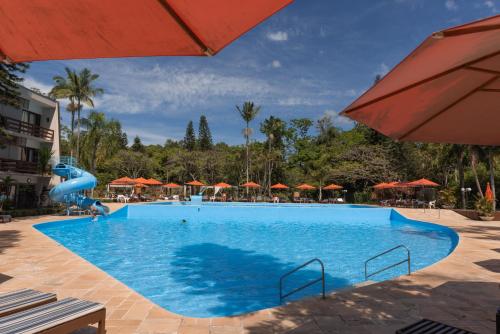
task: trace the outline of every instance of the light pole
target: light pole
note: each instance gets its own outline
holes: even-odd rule
[[[468,194],[473,190],[470,188],[461,188],[461,192],[464,193],[465,201],[465,208],[463,209],[467,209],[468,203],[468,196],[469,198]]]

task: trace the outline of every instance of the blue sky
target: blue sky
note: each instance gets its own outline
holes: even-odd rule
[[[417,46],[426,36],[438,30],[495,14],[500,10],[500,0],[296,0],[293,4],[266,21],[233,43],[216,56],[210,58],[180,57],[34,62],[25,77],[25,85],[46,91],[50,89],[53,75],[62,74],[65,66],[79,69],[86,67],[101,75],[97,84],[107,92],[96,100],[96,110],[105,112],[109,117],[120,120],[131,141],[138,134],[145,143],[164,143],[166,139],[182,139],[188,120],[194,120],[196,127],[201,114],[207,116],[214,140],[235,144],[243,143],[241,132],[244,125],[234,107],[249,99],[262,106],[262,111],[253,124],[255,138],[261,138],[258,128],[261,121],[271,115],[287,120],[306,116],[315,120],[327,114],[331,115],[337,126],[348,128],[353,125],[346,119],[338,116],[339,112],[371,85],[376,74],[384,74]],[[63,110],[61,114],[65,123],[69,120],[69,114]]]

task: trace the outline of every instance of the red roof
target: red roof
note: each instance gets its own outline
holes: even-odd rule
[[[289,189],[289,187],[283,184],[279,183],[273,185],[272,184],[271,189]]]
[[[205,186],[205,184],[199,181],[195,180],[187,183],[186,183],[187,185],[196,186]]]
[[[199,56],[215,54],[230,43],[262,21],[292,2],[292,0],[128,0],[66,0],[61,1],[45,0],[0,0],[0,32],[1,50],[7,59],[16,62],[71,59],[158,56]]]
[[[164,184],[163,187],[168,188],[180,188],[181,186],[181,185],[174,183],[166,183],[168,184]]]
[[[226,183],[222,182],[220,183],[218,183],[214,185],[214,187],[225,188],[231,188],[232,186]]]
[[[249,182],[242,184],[241,187],[250,188],[257,188],[262,187],[258,184],[253,182]]]
[[[423,177],[422,179],[414,181],[407,183],[408,186],[413,187],[437,187],[440,185]]]
[[[325,190],[338,190],[343,189],[343,187],[339,185],[333,184],[331,184],[323,188]]]
[[[389,137],[402,141],[433,142],[500,146],[500,132],[497,127],[500,122],[500,81],[499,77],[500,63],[500,16],[494,16],[489,18],[445,30],[428,37],[423,43],[382,79],[344,110],[343,114],[376,130]]]
[[[299,185],[295,188],[302,190],[313,190],[317,188],[313,186],[305,183],[300,185]]]

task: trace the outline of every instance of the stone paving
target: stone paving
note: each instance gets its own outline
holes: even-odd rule
[[[495,333],[495,310],[500,304],[500,222],[482,222],[469,220],[451,211],[442,211],[439,219],[437,211],[405,209],[398,210],[409,218],[433,222],[454,228],[460,234],[460,242],[455,251],[445,259],[418,272],[389,281],[368,285],[329,295],[327,299],[312,298],[274,308],[234,317],[203,319],[188,318],[166,311],[33,228],[33,224],[67,218],[53,216],[19,219],[7,224],[0,224],[0,292],[26,287],[57,293],[59,298],[76,297],[104,303],[107,310],[107,333],[140,333],[215,334],[238,333],[256,334],[265,333],[323,334],[328,333],[393,333],[397,329],[425,317],[480,333]],[[80,333],[93,333],[92,327],[77,331]],[[116,209],[121,205],[112,205]]]

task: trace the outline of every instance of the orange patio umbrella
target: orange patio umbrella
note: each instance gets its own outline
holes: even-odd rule
[[[168,188],[172,188],[170,189],[176,188],[180,188],[181,186],[181,185],[174,183],[166,183],[168,184],[164,184],[163,187]]]
[[[214,185],[214,187],[223,188],[231,188],[232,186],[226,183],[222,182],[220,183],[218,183]]]
[[[192,186],[205,186],[205,184],[199,181],[195,180],[188,182],[185,184]]]
[[[111,184],[120,184],[124,185],[129,184],[134,184],[135,182],[135,180],[128,177],[124,177],[111,181]]]
[[[140,183],[138,183],[134,184],[134,187],[137,188],[146,188],[148,187],[144,184]]]
[[[333,183],[325,187],[323,187],[323,190],[338,190],[343,189],[343,187],[339,185],[333,184]]]
[[[273,185],[272,184],[271,189],[279,189],[283,190],[285,189],[289,189],[289,187],[283,184],[279,183]]]
[[[292,0],[110,0],[66,0],[62,1],[46,0],[0,0],[0,38],[1,44],[0,61],[13,62],[91,58],[160,56],[196,56],[213,55],[259,23],[289,4]]]
[[[394,139],[402,141],[412,141],[486,145],[500,145],[500,132],[497,127],[500,122],[500,56],[500,15],[488,18],[438,32],[427,38],[424,42],[382,79],[344,110],[342,114],[366,125]]]
[[[141,177],[134,179],[135,182],[141,184],[145,185],[149,183],[148,180],[142,177]]]
[[[421,179],[407,183],[408,186],[411,187],[439,187],[439,184],[424,178]]]
[[[163,183],[153,178],[151,178],[146,181],[148,181],[147,183],[148,185],[157,186],[162,186],[163,184]]]
[[[488,181],[485,193],[485,197],[487,201],[493,202],[494,198],[492,190],[489,182]]]
[[[253,182],[249,182],[242,184],[241,187],[250,188],[258,188],[262,187],[258,184]]]
[[[317,188],[313,186],[305,183],[300,185],[299,185],[295,188],[302,190],[313,190]]]

